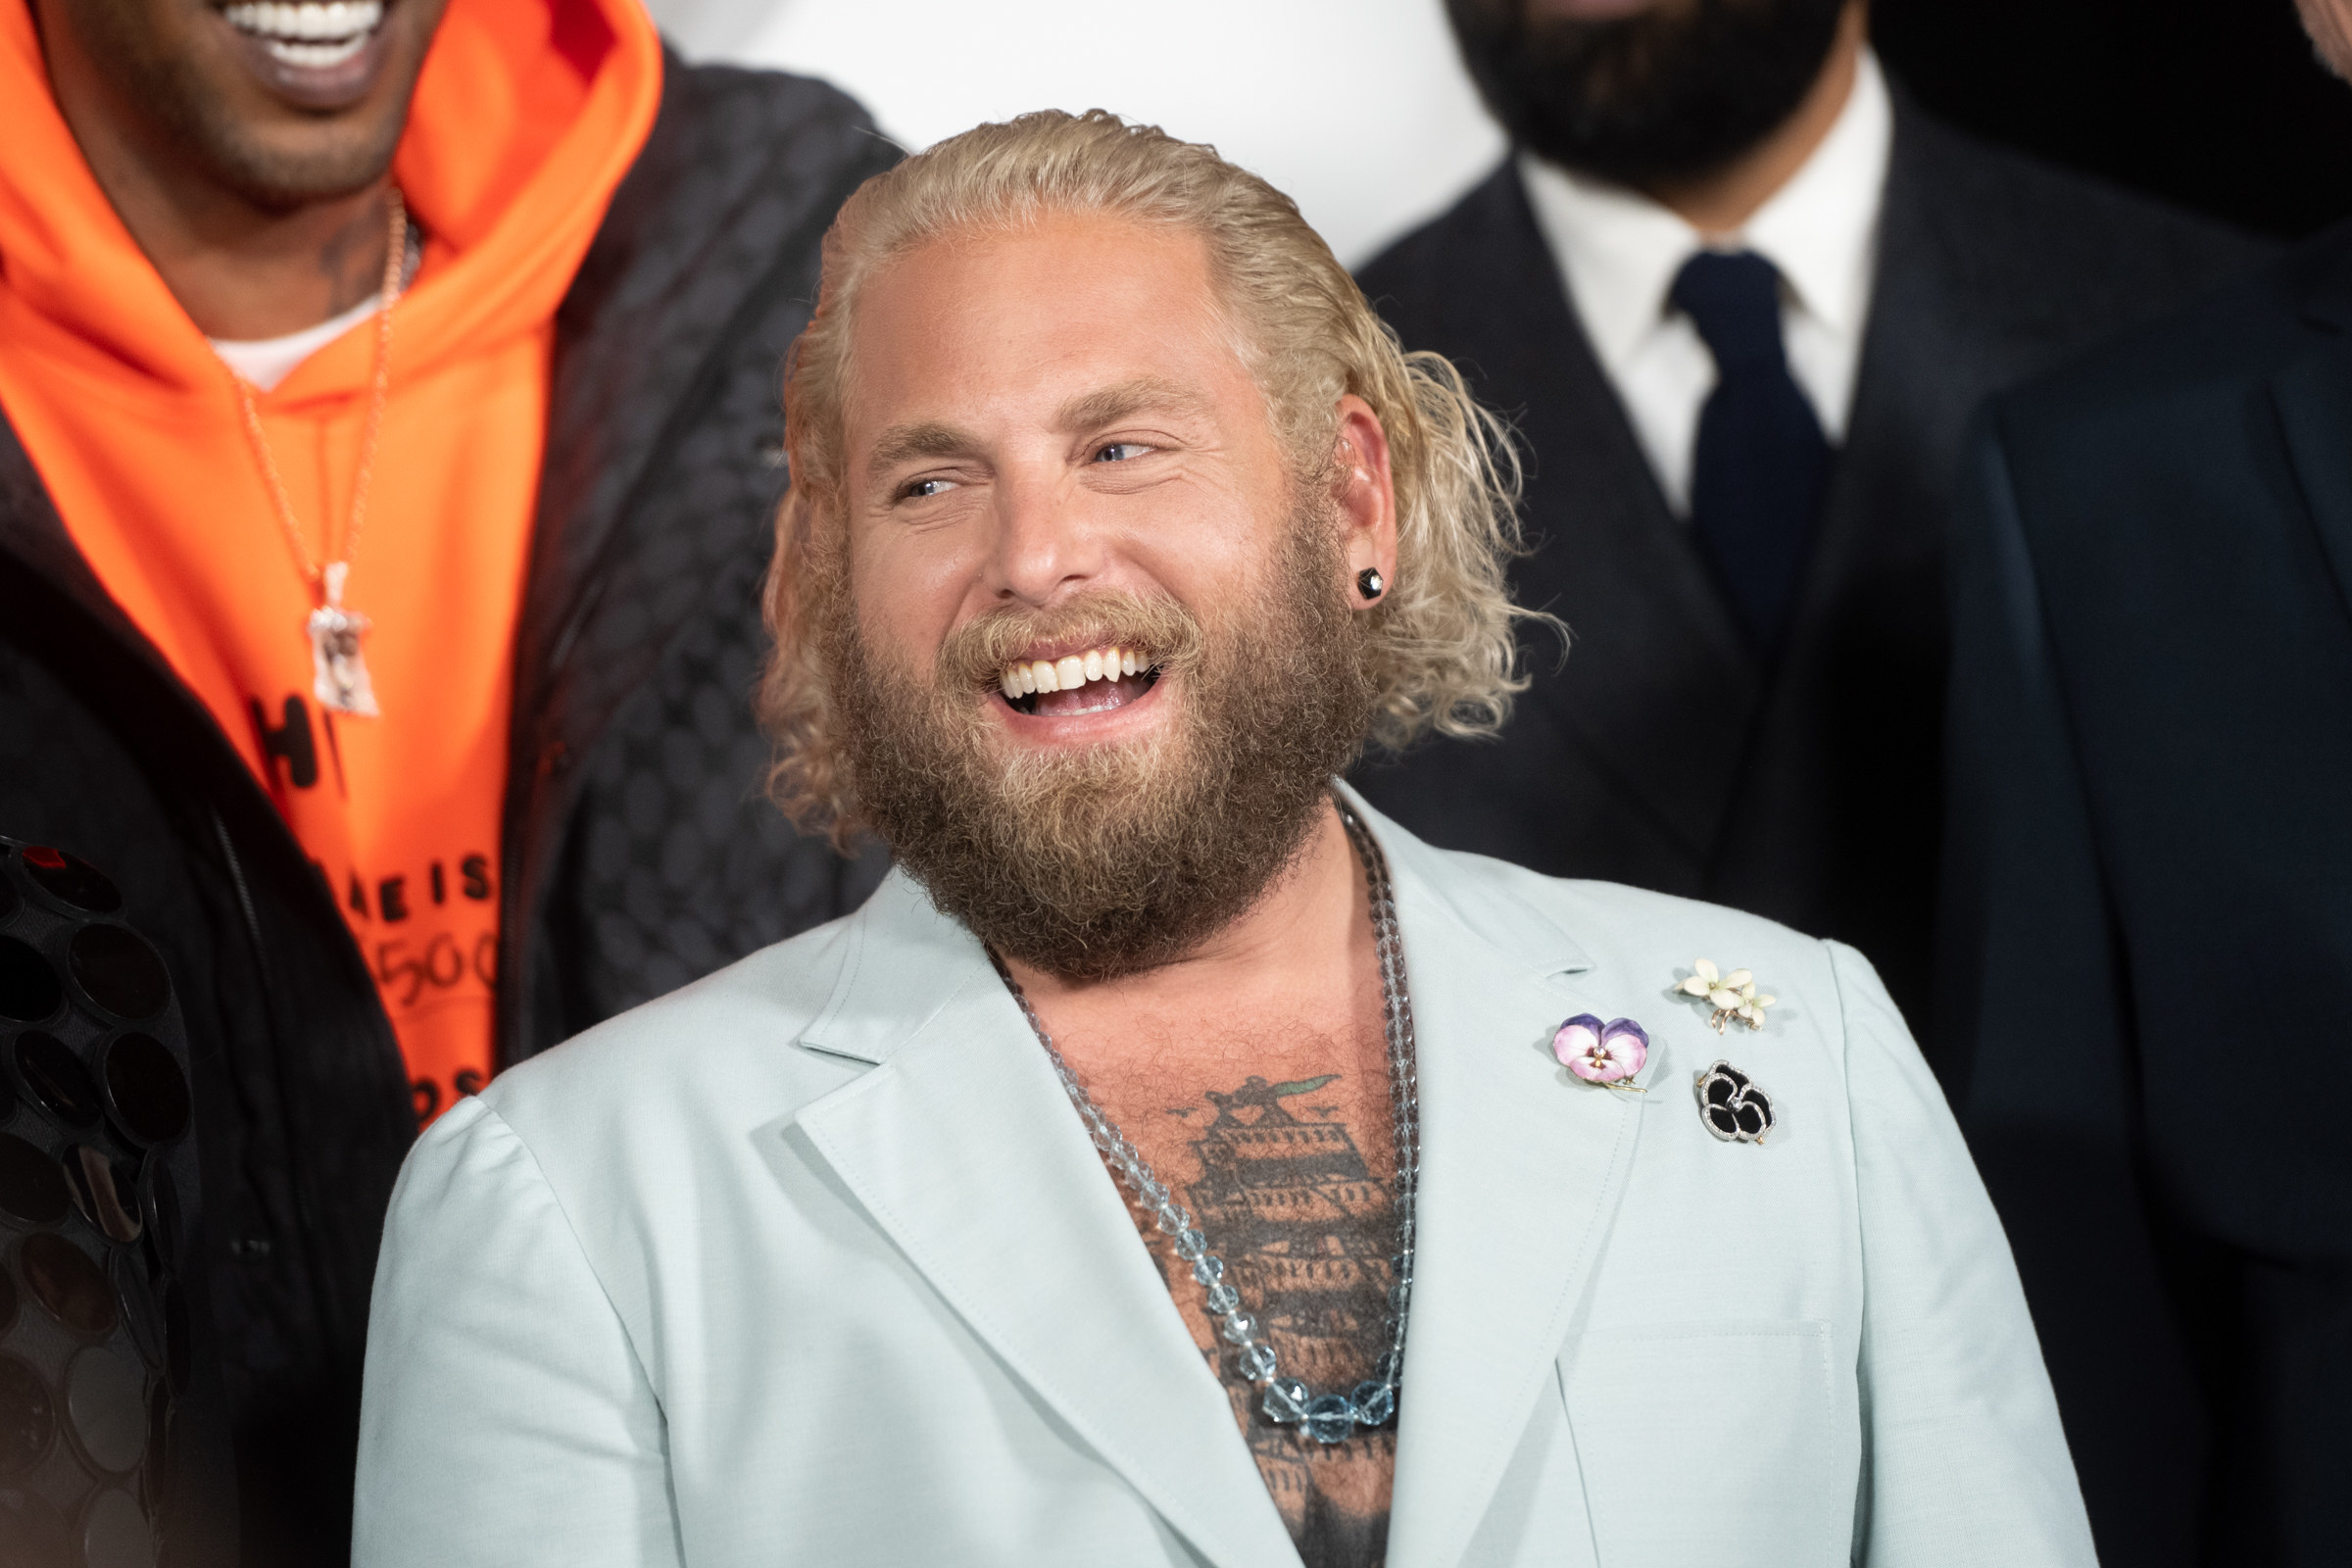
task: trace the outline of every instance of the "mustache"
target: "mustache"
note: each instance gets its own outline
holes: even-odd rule
[[[1170,597],[1148,598],[1121,590],[1099,590],[1048,609],[1013,606],[988,612],[953,631],[940,648],[936,677],[944,690],[969,686],[996,687],[1005,666],[1041,644],[1114,645],[1150,652],[1152,665],[1163,673],[1196,671],[1204,657],[1206,638],[1197,616]]]

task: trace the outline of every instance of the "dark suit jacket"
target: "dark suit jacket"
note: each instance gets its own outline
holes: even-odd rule
[[[1560,614],[1574,635],[1564,666],[1553,638],[1530,643],[1537,677],[1501,743],[1437,742],[1393,766],[1374,760],[1358,780],[1372,802],[1435,843],[1500,856],[1548,873],[1607,878],[1740,906],[1863,948],[1915,1021],[1925,993],[1938,827],[1940,708],[1945,657],[1941,543],[1967,416],[1985,394],[2185,299],[2262,253],[2252,240],[1957,135],[1898,99],[1876,281],[1849,433],[1833,474],[1785,656],[1774,670],[1751,654],[1686,525],[1670,513],[1619,402],[1588,344],[1510,162],[1454,207],[1363,269],[1360,283],[1411,349],[1437,349],[1462,366],[1482,399],[1516,419],[1531,466],[1525,514],[1539,546],[1515,576],[1520,602]]]
[[[1945,938],[1937,990],[1946,1081],[2014,1243],[2107,1564],[2302,1564],[2352,1560],[2340,1508],[2352,1486],[2352,229],[2340,229],[2176,322],[1994,404],[1970,463],[1956,555]]]

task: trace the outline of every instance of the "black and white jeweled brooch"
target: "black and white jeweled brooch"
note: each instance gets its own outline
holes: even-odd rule
[[[1726,1060],[1718,1059],[1706,1070],[1694,1075],[1694,1087],[1702,1119],[1711,1133],[1721,1141],[1762,1144],[1775,1125],[1775,1113],[1770,1096],[1744,1073]]]

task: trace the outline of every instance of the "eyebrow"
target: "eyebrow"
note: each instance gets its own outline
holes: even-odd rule
[[[1163,407],[1180,414],[1199,415],[1207,412],[1209,401],[1199,393],[1164,378],[1145,376],[1071,398],[1055,412],[1054,428],[1072,433],[1115,423],[1152,407]]]
[[[1076,396],[1064,402],[1054,415],[1054,428],[1070,433],[1110,425],[1151,408],[1165,408],[1176,413],[1198,416],[1207,413],[1210,401],[1197,392],[1161,377],[1144,376]],[[951,458],[970,455],[984,444],[978,435],[946,421],[919,421],[888,429],[877,441],[865,465],[869,476],[877,477],[901,464],[919,459]]]
[[[878,476],[893,466],[914,459],[966,456],[982,444],[977,436],[956,426],[937,421],[925,421],[899,426],[886,431],[877,442],[865,466],[869,476]]]

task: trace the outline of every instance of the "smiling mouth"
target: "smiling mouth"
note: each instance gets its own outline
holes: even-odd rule
[[[1009,664],[1000,673],[999,687],[1008,707],[1018,713],[1037,716],[1059,717],[1101,712],[1122,707],[1146,694],[1156,682],[1161,671],[1149,654],[1138,649],[1104,646],[1054,660],[1023,661]]]
[[[356,58],[366,47],[384,19],[383,0],[304,0],[300,3],[282,3],[278,0],[242,0],[224,7],[220,14],[228,24],[257,41],[278,63],[301,70],[314,71],[335,67]]]

